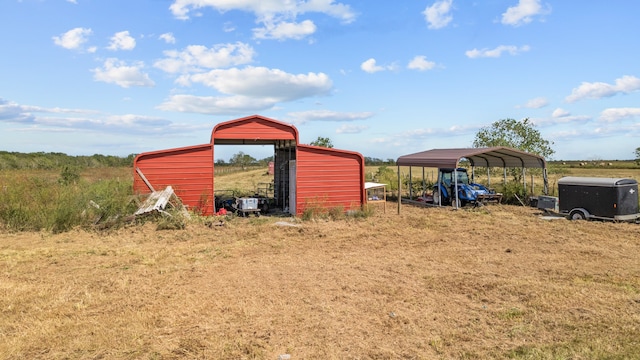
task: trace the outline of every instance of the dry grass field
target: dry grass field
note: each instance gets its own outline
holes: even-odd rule
[[[223,226],[206,226],[205,219],[194,218],[184,230],[158,231],[153,223],[104,232],[73,231],[59,234],[43,232],[0,233],[0,359],[277,359],[282,353],[297,359],[640,359],[640,225],[631,223],[575,222],[543,219],[536,209],[519,206],[493,205],[464,209],[403,207],[401,215],[395,214],[396,203],[388,203],[386,215],[378,208],[370,218],[302,221],[290,218],[258,217],[227,219]],[[221,177],[220,183],[238,187],[239,179]]]

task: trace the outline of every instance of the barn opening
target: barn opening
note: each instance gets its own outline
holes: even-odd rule
[[[295,194],[296,145],[294,141],[288,140],[272,140],[253,141],[255,144],[248,144],[247,140],[236,143],[228,141],[215,141],[214,146],[215,164],[214,187],[215,211],[219,210],[221,203],[235,196],[254,196],[260,199],[260,206],[263,213],[271,212],[282,213],[295,213],[295,201],[292,205],[291,194]],[[225,175],[225,169],[234,172],[236,178],[241,178],[244,172],[237,169],[243,166],[232,161],[233,156],[246,156],[256,160],[259,165],[247,166],[248,170],[259,168],[261,170],[267,172],[259,177],[259,181],[254,181],[249,185],[245,184],[250,180],[245,181],[244,191],[238,192],[238,187],[221,180],[217,181],[215,179],[222,179]],[[219,166],[220,160],[225,160],[225,166]],[[215,154],[225,153],[226,159]],[[245,177],[250,177],[249,172]]]

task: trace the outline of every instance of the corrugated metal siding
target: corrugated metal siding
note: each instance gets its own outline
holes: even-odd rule
[[[139,168],[156,191],[161,190],[170,185],[172,186],[177,196],[191,209],[199,209],[205,214],[213,214],[213,146],[209,144],[144,153],[137,156],[134,162],[134,192],[139,193],[149,193],[150,191],[135,169]]]
[[[252,141],[269,140],[294,140],[298,141],[298,132],[292,125],[257,115],[221,123],[215,126],[212,132],[211,142],[215,144],[217,140],[244,140],[244,143],[251,143]]]
[[[364,159],[360,153],[302,145],[298,145],[297,152],[297,169],[296,180],[297,188],[296,205],[297,215],[302,214],[307,206],[311,204],[322,206],[328,209],[340,207],[346,210],[360,207],[364,202]]]

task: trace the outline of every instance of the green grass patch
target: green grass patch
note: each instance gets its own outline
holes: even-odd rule
[[[121,180],[117,178],[92,180],[84,179],[77,171],[65,166],[59,176],[52,176],[51,172],[36,173],[16,171],[2,174],[0,192],[0,227],[10,231],[36,231],[45,230],[57,233],[67,231],[78,226],[88,228],[100,222],[109,221],[116,223],[125,216],[135,211],[136,205],[132,200],[132,183],[130,179]]]

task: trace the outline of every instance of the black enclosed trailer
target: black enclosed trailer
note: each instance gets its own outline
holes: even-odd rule
[[[558,180],[559,202],[559,213],[568,215],[569,219],[575,220],[592,218],[621,221],[628,221],[640,218],[638,198],[638,183],[635,179],[617,178],[575,177],[564,177]]]

